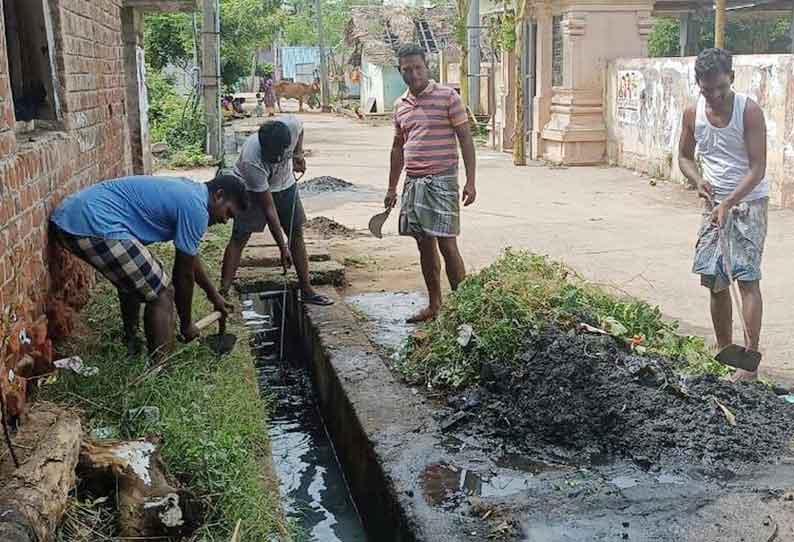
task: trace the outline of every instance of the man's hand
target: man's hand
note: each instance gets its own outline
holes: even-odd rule
[[[293,156],[293,168],[294,172],[299,173],[305,173],[306,169],[306,162],[304,156]]]
[[[468,206],[474,203],[476,199],[476,189],[474,183],[467,182],[464,187],[462,197],[462,199],[464,206]]]
[[[286,245],[280,248],[280,254],[281,262],[285,275],[288,270],[292,265],[292,257],[290,249]]]
[[[180,339],[182,342],[189,343],[200,335],[200,331],[196,325],[191,323],[186,327],[182,326],[180,330]]]
[[[713,204],[713,189],[712,184],[706,181],[702,181],[698,183],[698,196]]]
[[[724,200],[726,201],[721,202],[717,207],[713,209],[711,216],[711,222],[717,224],[720,228],[724,227],[727,221],[728,214],[733,206],[728,200]]]
[[[234,310],[234,306],[223,297],[219,293],[215,298],[210,300],[215,310],[221,312],[223,317],[224,318],[228,317],[230,312]]]
[[[384,208],[391,209],[395,207],[397,202],[397,194],[395,189],[389,189],[386,194],[384,201]]]

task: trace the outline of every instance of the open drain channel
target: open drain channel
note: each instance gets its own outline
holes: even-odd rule
[[[243,298],[243,315],[250,334],[252,347],[256,358],[260,393],[272,397],[273,408],[269,428],[274,466],[280,482],[280,490],[288,517],[297,523],[312,542],[364,542],[367,538],[323,419],[317,405],[309,368],[306,363],[297,360],[290,348],[286,348],[285,362],[279,362],[282,298],[280,292],[247,294]]]

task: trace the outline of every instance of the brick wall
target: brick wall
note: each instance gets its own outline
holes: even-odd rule
[[[0,166],[0,327],[1,335],[15,334],[0,352],[5,358],[6,369],[10,368],[26,351],[43,364],[49,356],[49,343],[42,329],[48,328],[45,313],[53,298],[48,294],[51,283],[59,283],[53,291],[60,304],[73,305],[85,301],[85,292],[93,276],[84,266],[68,261],[58,261],[59,276],[51,278],[48,272],[47,220],[52,210],[67,195],[98,181],[131,173],[131,161],[125,104],[124,60],[121,27],[121,0],[49,0],[58,92],[62,117],[61,130],[17,135],[14,130],[14,115],[6,52],[5,32],[0,1]],[[17,337],[21,331],[32,340],[27,345]],[[0,357],[0,389],[2,385],[3,359]],[[62,332],[65,323],[56,326]]]

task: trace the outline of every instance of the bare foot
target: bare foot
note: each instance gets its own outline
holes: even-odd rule
[[[731,375],[730,379],[733,383],[745,381],[753,381],[757,380],[758,376],[758,371],[751,372],[743,369],[738,369]]]
[[[431,307],[426,307],[417,313],[406,320],[406,323],[411,324],[426,322],[433,320],[437,316],[438,310]]]

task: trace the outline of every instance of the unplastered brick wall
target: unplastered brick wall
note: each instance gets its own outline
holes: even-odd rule
[[[86,301],[86,292],[93,279],[91,270],[63,254],[54,254],[48,244],[48,216],[64,197],[90,184],[131,173],[131,161],[125,105],[125,74],[121,22],[121,0],[47,0],[49,35],[43,55],[51,56],[52,81],[61,115],[54,125],[23,133],[16,126],[2,10],[7,0],[0,0],[0,81],[0,256],[0,337],[6,337],[0,356],[0,387],[9,390],[25,387],[18,377],[9,382],[9,370],[18,369],[17,374],[29,372],[29,365],[43,366],[51,361],[51,347],[48,334],[68,332],[69,325],[67,312]]]

